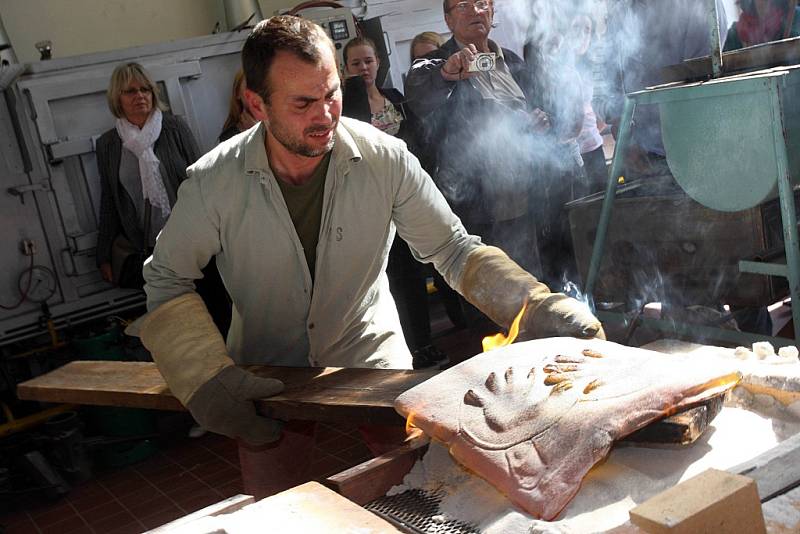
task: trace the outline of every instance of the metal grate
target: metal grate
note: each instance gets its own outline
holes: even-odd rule
[[[418,489],[412,489],[395,495],[381,497],[365,505],[366,509],[387,520],[407,532],[423,534],[481,534],[475,525],[446,518],[438,513],[443,496],[442,492],[429,493]]]

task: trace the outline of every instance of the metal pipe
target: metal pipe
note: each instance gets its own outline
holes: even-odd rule
[[[800,339],[800,240],[798,236],[797,221],[793,190],[788,159],[786,133],[781,98],[781,91],[785,83],[785,77],[781,77],[779,83],[776,79],[770,86],[774,128],[773,132],[778,174],[777,181],[783,229],[784,242],[786,253],[786,265],[788,269],[788,275],[789,289],[792,301],[792,314],[794,326],[795,342]]]
[[[2,21],[2,17],[0,15],[0,64],[9,64],[18,63],[18,61]]]
[[[237,31],[247,27],[253,27],[264,18],[263,17],[258,0],[223,0],[224,7],[228,31]]]
[[[7,421],[8,422],[0,425],[0,437],[23,431],[43,423],[51,417],[58,414],[68,411],[74,410],[78,407],[73,404],[63,404],[17,419],[15,419],[4,403],[2,405]]]
[[[5,29],[1,17],[0,19],[0,91],[5,91],[17,78],[25,69],[24,65],[19,64],[15,53]]]
[[[632,97],[626,96],[621,117],[617,142],[615,146],[613,158],[599,220],[586,283],[585,291],[590,307],[594,310],[593,292],[600,268],[608,226],[610,222],[612,209],[618,183],[620,179],[624,161],[625,151],[628,147],[631,135],[632,118],[636,105]]]
[[[710,33],[710,53],[712,69],[712,77],[717,78],[721,76],[723,65],[719,21],[717,10],[717,0],[707,0],[709,4],[708,12]]]

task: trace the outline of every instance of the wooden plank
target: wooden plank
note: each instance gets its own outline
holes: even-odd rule
[[[795,534],[800,532],[800,488],[795,488],[781,495],[767,501],[762,504],[762,509],[767,528],[768,534]]]
[[[420,432],[399,448],[362,463],[335,475],[329,477],[323,482],[328,486],[357,504],[363,505],[385,495],[390,488],[401,483],[403,479],[426,449],[431,439]]]
[[[272,496],[236,509],[224,511],[215,508],[226,505],[227,501],[209,507],[212,513],[206,513],[205,509],[158,528],[150,533],[185,532],[277,532],[289,534],[302,534],[320,532],[333,534],[374,533],[401,533],[393,525],[316,482],[308,482]]]
[[[261,414],[287,420],[300,419],[331,422],[356,422],[360,424],[384,424],[405,423],[404,419],[394,410],[394,399],[402,393],[437,374],[439,370],[424,370],[420,371],[349,368],[326,368],[250,367],[249,369],[260,376],[267,376],[280,379],[286,384],[286,389],[281,395],[258,401]]]
[[[207,517],[233,513],[255,502],[254,496],[249,495],[239,494],[191,513],[154,529],[148,531],[144,534],[164,534],[186,526],[190,523],[199,519]]]
[[[768,501],[795,488],[800,486],[800,434],[796,434],[785,440],[772,449],[748,461],[727,470],[730,472],[746,476],[755,480],[757,484],[759,496],[762,502]]]
[[[240,514],[248,513],[251,518],[262,520],[261,528],[253,531],[306,534],[311,533],[342,534],[365,533],[398,533],[402,532],[388,522],[322,485],[316,482],[309,482],[259,501],[243,509]]]
[[[160,373],[154,363],[146,362],[91,361],[74,361],[43,375],[17,385],[17,394],[20,399],[47,402],[126,407],[167,410],[184,410],[183,406],[169,391]]]
[[[724,393],[710,399],[703,404],[688,409],[649,425],[631,434],[617,444],[652,447],[684,447],[692,444],[702,435],[722,408],[724,399]]]
[[[281,379],[287,387],[282,394],[256,402],[261,414],[286,420],[301,419],[336,423],[341,422],[364,424],[404,424],[403,419],[394,410],[393,401],[402,392],[428,379],[438,372],[434,370],[400,370],[341,368],[308,368],[248,366],[249,370],[261,376]],[[48,402],[130,407],[165,410],[183,410],[183,406],[171,393],[153,362],[75,361],[53,371],[17,385],[17,394],[20,399]]]

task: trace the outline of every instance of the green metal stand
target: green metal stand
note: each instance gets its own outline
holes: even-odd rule
[[[665,103],[672,113],[662,126],[667,144],[667,131],[672,131],[671,141],[679,154],[697,153],[698,137],[690,134],[704,131],[697,127],[697,122],[716,121],[712,126],[704,123],[700,126],[723,136],[732,132],[751,131],[754,138],[747,140],[763,149],[755,154],[757,161],[746,163],[767,170],[763,183],[758,183],[758,175],[743,168],[736,177],[730,168],[719,169],[715,175],[715,152],[721,152],[716,139],[707,139],[708,167],[700,172],[694,162],[680,165],[680,177],[676,173],[676,180],[691,197],[710,208],[726,211],[736,211],[757,205],[773,192],[776,184],[780,204],[786,257],[786,264],[739,261],[740,271],[788,278],[792,306],[795,340],[736,332],[714,327],[684,324],[664,320],[642,319],[641,324],[655,329],[683,336],[694,336],[741,344],[765,340],[776,346],[794,345],[800,338],[800,251],[790,163],[787,146],[791,145],[788,132],[800,130],[794,116],[787,122],[782,103],[788,102],[796,105],[795,95],[799,86],[800,69],[759,76],[710,83],[652,89],[630,94],[626,97],[619,132],[600,215],[585,288],[590,304],[594,310],[594,295],[618,184],[621,178],[625,152],[630,145],[632,118],[637,105]],[[759,119],[748,125],[747,119],[726,116],[725,110],[731,109],[754,114],[753,108],[758,108]],[[627,321],[623,315],[600,311],[597,315],[604,321],[614,320]],[[793,82],[791,95],[781,94],[787,88],[787,79]],[[696,114],[697,110],[708,111],[708,115]],[[729,155],[736,159],[737,152]]]

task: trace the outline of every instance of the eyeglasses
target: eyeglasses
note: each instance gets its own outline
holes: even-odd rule
[[[477,11],[482,12],[488,10],[491,4],[489,0],[477,0],[473,2],[465,1],[461,1],[457,3],[450,7],[447,11],[448,13],[455,10],[459,13],[465,13],[473,8]]]
[[[121,92],[127,96],[133,96],[139,93],[146,95],[150,94],[154,91],[149,87],[141,87],[139,88],[133,87],[122,90],[124,91]]]

